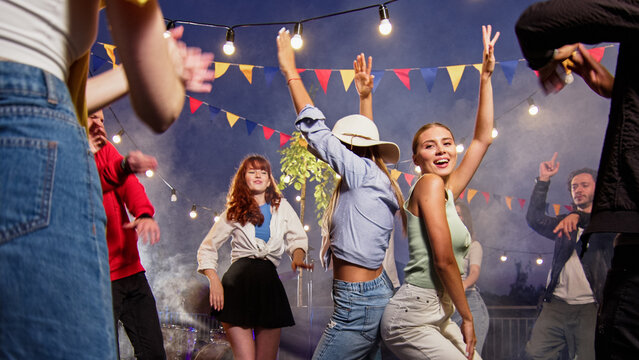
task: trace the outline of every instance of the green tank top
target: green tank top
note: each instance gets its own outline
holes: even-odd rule
[[[404,269],[405,275],[405,282],[423,288],[443,290],[443,286],[435,269],[432,254],[428,233],[422,218],[414,215],[408,210],[408,206],[414,187],[410,189],[410,195],[403,205],[407,215],[407,221],[409,252],[409,261]],[[446,212],[446,216],[451,235],[452,244],[454,255],[458,265],[459,271],[463,274],[463,259],[466,254],[471,243],[471,238],[470,234],[456,212],[452,191],[447,189]]]

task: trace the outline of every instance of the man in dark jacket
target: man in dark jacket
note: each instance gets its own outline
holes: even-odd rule
[[[145,155],[138,151],[134,151],[123,157],[112,144],[107,141],[103,123],[104,119],[102,110],[90,115],[88,121],[90,146],[95,152],[95,158],[102,185],[104,206],[107,217],[107,240],[112,288],[114,318],[116,329],[121,320],[133,347],[137,359],[166,359],[162,334],[157,312],[155,300],[145,275],[145,270],[141,264],[137,246],[138,236],[145,242],[153,244],[159,241],[160,233],[158,225],[153,218],[154,208],[147,196],[144,188],[134,174],[155,168],[158,164],[154,157]],[[127,211],[136,218],[130,223]]]
[[[596,171],[586,168],[574,171],[570,174],[568,183],[575,209],[574,214],[555,216],[549,216],[545,214],[547,194],[551,178],[559,171],[556,152],[550,161],[545,161],[540,164],[539,174],[530,201],[526,218],[529,226],[541,235],[555,241],[552,265],[541,311],[532,331],[530,340],[526,347],[526,354],[533,359],[558,359],[566,345],[571,359],[594,359],[594,343],[597,307],[602,298],[603,288],[606,274],[611,264],[613,234],[596,234],[590,238],[588,244],[582,242],[581,235],[588,222],[592,207],[595,188]]]

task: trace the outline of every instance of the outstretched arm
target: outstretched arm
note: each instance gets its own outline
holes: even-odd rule
[[[295,57],[293,49],[290,44],[290,32],[283,27],[279,32],[277,37],[278,59],[281,71],[286,80],[297,115],[307,105],[314,105],[300,77],[295,64]]]
[[[355,71],[354,81],[360,100],[360,114],[365,116],[373,121],[372,96],[372,91],[374,83],[374,77],[371,73],[372,67],[372,57],[369,56],[367,63],[365,55],[361,52],[356,58],[353,63],[354,73]]]
[[[453,192],[454,197],[456,200],[470,181],[475,172],[479,166],[488,148],[492,142],[492,132],[494,119],[493,98],[493,93],[491,79],[495,65],[494,46],[499,37],[500,33],[497,31],[491,40],[492,25],[482,26],[482,32],[484,48],[483,54],[482,71],[480,77],[480,85],[478,106],[474,134],[473,138],[463,159],[459,166],[450,177],[448,186]]]

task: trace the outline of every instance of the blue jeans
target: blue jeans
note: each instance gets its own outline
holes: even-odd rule
[[[480,355],[489,329],[489,316],[486,305],[481,297],[479,290],[466,290],[465,293],[470,310],[473,317],[474,328],[477,341],[475,348]],[[462,321],[461,317],[456,310],[450,319],[459,326],[461,326]]]
[[[380,339],[379,330],[380,321],[386,305],[393,294],[393,284],[384,270],[379,277],[371,281],[355,283],[337,280],[333,280],[333,289],[334,311],[313,355],[313,360],[322,359],[330,360],[339,359],[343,360],[354,359],[373,359],[378,352]]]
[[[10,62],[0,62],[0,317],[0,359],[113,359],[117,357],[112,311],[108,256],[105,234],[106,218],[102,204],[102,195],[95,162],[88,146],[86,132],[79,124],[65,84],[57,78],[34,67]]]

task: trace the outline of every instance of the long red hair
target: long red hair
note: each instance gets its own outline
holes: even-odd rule
[[[264,217],[260,211],[259,206],[247,184],[246,179],[246,174],[249,169],[262,170],[267,171],[270,181],[270,185],[266,188],[265,197],[266,202],[278,209],[281,199],[281,195],[277,189],[275,180],[272,175],[269,161],[261,155],[248,155],[242,162],[231,182],[230,188],[227,197],[227,220],[237,222],[243,226],[248,222],[258,226],[262,225],[264,221]]]

